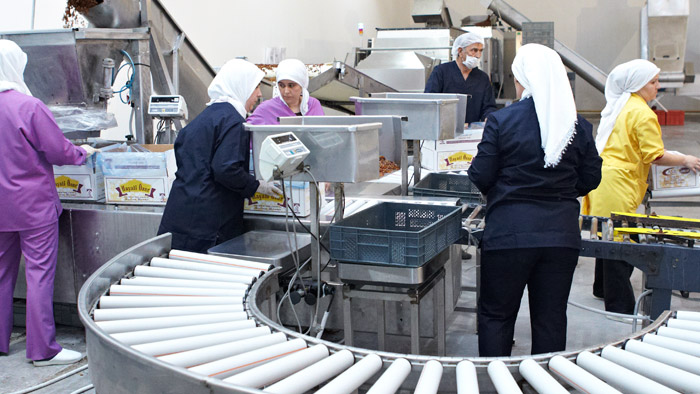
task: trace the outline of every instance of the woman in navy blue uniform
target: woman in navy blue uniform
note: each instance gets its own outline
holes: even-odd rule
[[[253,196],[256,191],[269,195],[282,193],[270,183],[258,181],[249,173],[250,147],[249,134],[243,128],[246,114],[251,111],[261,95],[259,85],[264,75],[254,64],[235,58],[224,65],[209,86],[208,93],[211,100],[204,111],[180,131],[174,145],[177,167],[176,178],[172,186],[159,229],[158,234],[170,232],[172,236],[172,248],[189,251],[205,253],[210,247],[244,233],[243,212],[244,199]]]
[[[489,114],[497,109],[489,76],[478,68],[484,47],[484,39],[476,33],[466,33],[459,36],[454,42],[452,49],[452,56],[455,60],[438,66],[433,70],[426,84],[424,93],[454,93],[471,95],[467,107],[465,123],[484,121]]]
[[[469,170],[469,178],[487,198],[485,231],[481,243],[481,292],[478,306],[479,356],[510,356],[516,319],[525,285],[528,289],[532,335],[532,355],[566,349],[567,302],[580,248],[581,238],[578,222],[580,207],[577,198],[596,188],[600,182],[602,160],[598,155],[592,135],[592,125],[577,114],[573,97],[563,64],[556,52],[539,44],[528,44],[519,49],[512,66],[519,101],[489,116],[478,151]]]

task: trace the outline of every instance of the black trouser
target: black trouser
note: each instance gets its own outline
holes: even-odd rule
[[[480,296],[478,308],[479,352],[481,357],[510,356],[513,340],[515,323],[525,286],[528,288],[531,322],[532,342],[531,354],[537,354],[565,350],[567,322],[566,309],[574,271],[578,261],[579,251],[572,248],[526,248],[488,251],[482,252]]]
[[[604,259],[596,259],[595,266],[595,275],[593,287],[593,294],[598,297],[604,298],[605,306],[606,311],[619,313],[632,314],[634,311],[635,300],[634,293],[630,280],[634,267],[625,261]]]

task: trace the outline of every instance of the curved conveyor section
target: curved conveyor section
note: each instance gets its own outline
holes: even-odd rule
[[[90,374],[97,392],[121,393],[160,392],[191,394],[204,393],[350,393],[360,387],[372,394],[394,392],[399,388],[420,393],[452,392],[465,393],[490,392],[521,393],[519,383],[525,381],[539,393],[566,393],[574,389],[584,392],[610,393],[625,392],[700,392],[700,312],[667,312],[646,329],[607,345],[570,352],[505,358],[474,358],[438,357],[382,352],[344,346],[299,334],[278,325],[260,311],[262,306],[269,308],[270,296],[276,291],[278,270],[260,263],[170,250],[170,236],[166,234],[137,245],[114,258],[89,278],[79,293],[79,313],[86,330]]]

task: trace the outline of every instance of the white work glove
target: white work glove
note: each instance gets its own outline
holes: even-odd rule
[[[263,180],[259,180],[259,186],[256,191],[256,192],[274,197],[278,197],[282,196],[282,192],[275,184],[271,182],[267,182]]]
[[[101,151],[98,149],[96,149],[91,146],[87,144],[86,144],[79,146],[82,148],[86,151],[87,157],[89,157],[94,154]]]

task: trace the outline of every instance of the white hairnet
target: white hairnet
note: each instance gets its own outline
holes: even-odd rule
[[[302,99],[300,107],[302,115],[305,115],[308,111],[308,104],[309,98],[308,85],[309,81],[308,72],[305,64],[299,60],[295,59],[287,59],[280,62],[276,70],[276,79],[278,82],[282,80],[288,80],[298,83],[302,88]],[[273,98],[281,95],[276,84],[273,90]]]
[[[566,72],[560,57],[554,50],[539,44],[526,44],[519,49],[512,65],[512,71],[515,78],[525,89],[520,100],[529,97],[533,98],[541,135],[541,145],[544,151],[545,167],[553,167],[558,164],[564,151],[575,136],[577,116],[574,98]]]
[[[456,38],[453,44],[452,49],[452,56],[454,60],[458,57],[458,48],[464,48],[470,45],[477,43],[484,45],[484,40],[482,36],[476,33],[468,32],[463,34]]]
[[[653,79],[660,71],[656,65],[646,60],[637,59],[619,65],[614,68],[608,76],[605,88],[606,105],[604,109],[601,113],[601,120],[598,129],[596,139],[596,147],[599,153],[603,151],[620,113],[630,97],[632,93],[637,92]]]
[[[253,93],[264,76],[264,73],[255,65],[245,60],[239,59],[233,59],[224,64],[219,71],[208,88],[208,94],[211,99],[207,105],[219,102],[228,102],[245,118],[247,114],[245,104],[248,99]]]
[[[3,39],[0,42],[0,92],[8,90],[15,90],[31,96],[31,93],[24,81],[23,75],[27,62],[27,56],[15,42]]]

